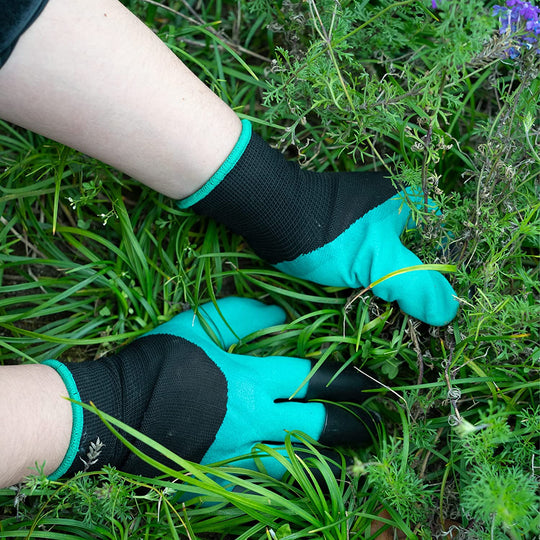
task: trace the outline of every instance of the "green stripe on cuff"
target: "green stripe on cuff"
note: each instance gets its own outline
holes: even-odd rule
[[[74,461],[79,450],[83,429],[83,409],[79,404],[71,403],[72,409],[72,428],[70,442],[68,449],[64,457],[62,462],[55,472],[47,476],[51,480],[55,480],[63,476],[68,470]],[[62,379],[67,389],[70,398],[77,401],[81,401],[78,389],[71,373],[65,365],[56,360],[47,360],[42,363],[55,369]]]

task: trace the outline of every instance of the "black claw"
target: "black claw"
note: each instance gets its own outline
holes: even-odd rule
[[[319,440],[320,443],[328,446],[345,445],[363,445],[371,443],[377,432],[376,427],[380,422],[380,418],[377,413],[367,411],[357,406],[345,404],[340,405],[336,404],[325,404],[326,410],[326,418],[325,425]]]
[[[368,377],[362,374],[352,367],[348,367],[341,372],[332,382],[332,379],[340,367],[334,364],[326,363],[320,367],[310,379],[307,390],[306,399],[318,399],[339,402],[346,402],[361,403],[372,394],[364,392],[367,390],[377,388],[376,382]]]

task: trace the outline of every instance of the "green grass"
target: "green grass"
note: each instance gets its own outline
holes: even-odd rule
[[[464,538],[533,538],[540,526],[535,478],[538,474],[539,382],[538,240],[540,236],[538,192],[539,167],[538,148],[539,57],[529,52],[516,60],[500,59],[507,43],[496,35],[496,22],[483,2],[440,1],[441,11],[431,12],[429,2],[335,2],[300,3],[211,1],[203,3],[196,18],[181,2],[169,2],[170,11],[141,0],[126,2],[213,89],[266,138],[316,170],[391,169],[397,181],[421,186],[442,205],[444,220],[425,223],[406,240],[427,262],[457,265],[457,272],[449,276],[462,302],[457,319],[446,328],[433,329],[410,320],[394,305],[355,291],[325,287],[281,274],[256,257],[242,239],[215,223],[176,208],[173,203],[105,165],[37,135],[2,123],[0,129],[0,364],[60,359],[67,361],[89,360],[118,348],[182,310],[231,293],[281,305],[288,314],[287,323],[271,332],[261,331],[234,348],[239,354],[300,356],[319,361],[330,359],[371,370],[382,385],[374,404],[385,420],[379,440],[370,448],[352,451],[355,461],[338,482],[315,447],[311,459],[324,480],[314,480],[291,450],[289,474],[282,482],[251,471],[239,482],[250,491],[232,494],[212,482],[207,468],[180,461],[182,484],[125,475],[110,469],[56,482],[38,478],[15,490],[0,490],[0,538],[241,538],[370,538],[374,520],[414,538],[436,538],[451,526]],[[216,505],[182,504],[169,497],[173,490],[187,491]],[[220,474],[239,472],[232,462]]]

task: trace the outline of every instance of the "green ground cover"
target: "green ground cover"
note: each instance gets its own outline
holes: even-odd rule
[[[193,215],[107,166],[52,141],[4,123],[0,124],[0,363],[37,362],[53,357],[68,361],[89,360],[117,348],[188,307],[234,293],[283,306],[289,319],[277,332],[260,332],[237,347],[234,352],[265,356],[276,354],[353,363],[374,373],[381,385],[372,403],[385,420],[378,441],[367,449],[345,449],[356,461],[336,480],[315,447],[313,462],[324,478],[318,485],[291,451],[290,474],[281,482],[256,473],[248,476],[249,494],[225,491],[205,476],[205,468],[184,462],[178,477],[184,487],[217,505],[176,504],[169,495],[179,484],[125,475],[111,469],[54,482],[39,477],[15,489],[0,490],[0,538],[23,538],[280,538],[360,539],[374,537],[375,522],[408,538],[533,538],[539,531],[538,456],[539,402],[538,218],[540,58],[534,45],[527,49],[518,31],[501,33],[490,2],[440,0],[436,9],[429,0],[340,1],[212,0],[208,2],[166,2],[167,9],[145,0],[124,2],[161,36],[171,49],[265,138],[312,170],[389,170],[398,184],[419,186],[441,206],[443,217],[418,214],[419,229],[408,233],[406,241],[426,262],[456,265],[448,276],[461,300],[459,315],[448,327],[432,328],[411,320],[396,307],[361,291],[324,287],[280,274],[254,255],[244,241],[213,222]]]

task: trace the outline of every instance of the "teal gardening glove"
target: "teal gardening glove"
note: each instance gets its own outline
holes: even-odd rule
[[[312,368],[311,362],[304,359],[285,357],[258,358],[227,353],[210,338],[192,310],[179,315],[133,342],[117,354],[91,362],[64,364],[52,359],[46,362],[60,373],[72,398],[84,402],[92,401],[98,408],[138,430],[187,460],[208,464],[250,453],[255,445],[262,442],[278,445],[283,444],[287,431],[299,430],[326,445],[365,443],[370,441],[374,425],[370,416],[357,406],[355,415],[334,404],[308,401],[312,399],[361,403],[367,396],[363,391],[371,387],[369,380],[353,369],[346,369],[329,385],[339,366],[331,367],[324,364],[310,381],[289,401]],[[87,470],[96,470],[108,463],[123,471],[151,476],[159,472],[131,453],[105,426],[95,414],[73,405],[74,421],[70,447],[60,467],[50,478],[56,478],[82,470],[89,444],[99,439],[105,443],[98,461]],[[285,313],[278,307],[265,305],[253,300],[231,297],[218,301],[219,313],[213,304],[202,305],[200,313],[225,348],[257,330],[285,322]],[[279,478],[285,471],[277,460],[265,459],[265,468],[269,474]],[[137,446],[159,461],[165,458],[136,441]],[[254,460],[242,461],[241,466],[256,469]]]
[[[379,173],[317,173],[303,170],[295,163],[287,161],[280,152],[273,149],[252,131],[250,122],[244,120],[242,134],[231,154],[209,181],[194,194],[178,203],[181,208],[191,208],[199,214],[210,216],[244,237],[259,256],[285,273],[329,286],[366,287],[395,270],[420,264],[419,258],[403,246],[399,238],[411,215],[404,192],[397,193],[390,180]],[[388,301],[396,301],[405,312],[431,325],[445,325],[455,317],[458,305],[453,289],[440,273],[433,271],[412,271],[390,278],[373,287],[374,294]],[[423,203],[423,198],[411,193],[407,197],[420,207]]]

